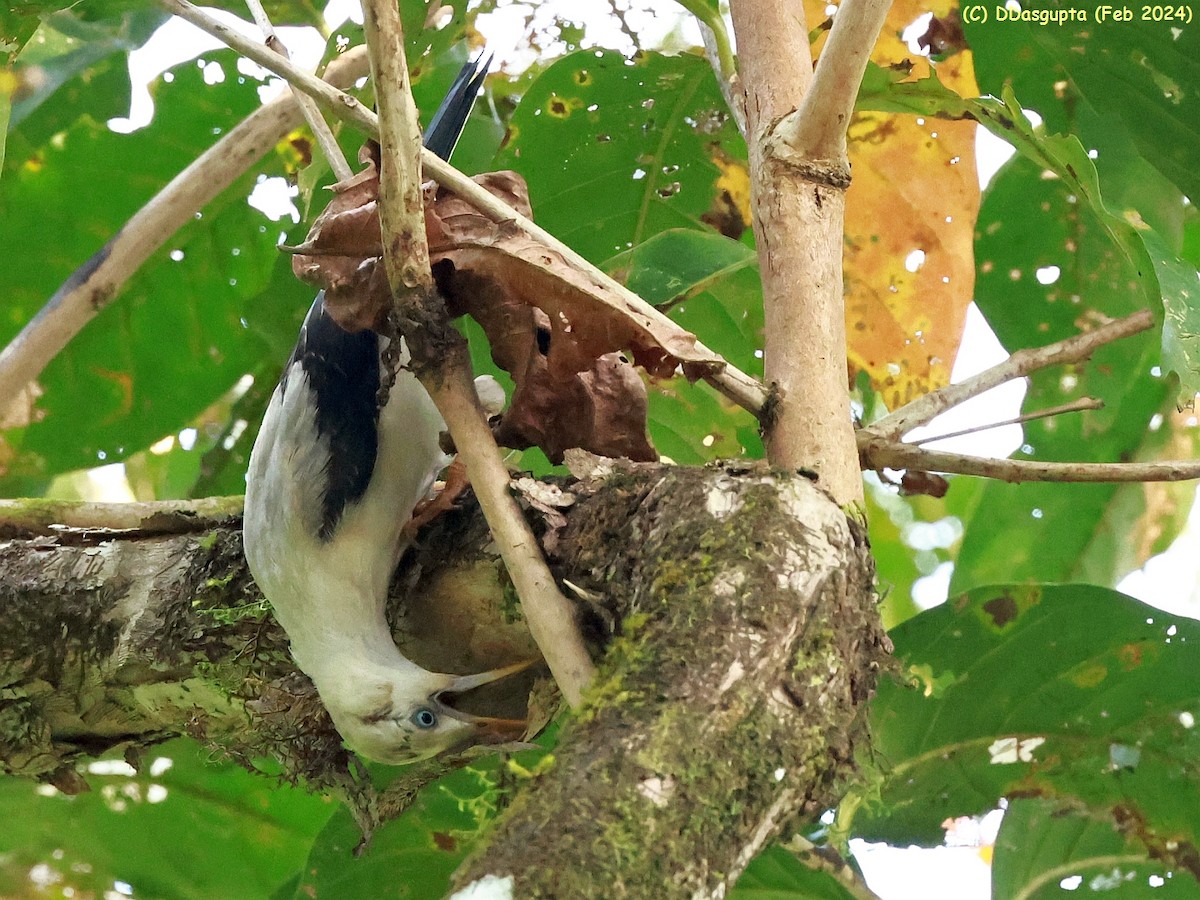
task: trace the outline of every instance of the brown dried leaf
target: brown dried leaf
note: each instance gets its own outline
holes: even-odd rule
[[[698,350],[696,337],[668,320],[654,319],[628,305],[623,297],[564,259],[561,255],[506,223],[493,223],[466,202],[441,189],[425,207],[432,262],[449,261],[458,270],[465,270],[502,287],[505,298],[542,310],[548,317],[552,334],[549,365],[556,374],[580,370],[602,354],[625,350],[631,352],[635,362],[657,377],[671,376],[680,364],[692,379],[723,367],[723,360]],[[474,180],[528,215],[527,188],[520,176],[512,172],[495,172],[480,176]]]
[[[348,331],[355,332],[368,328],[381,329],[391,305],[391,294],[382,260],[382,242],[378,212],[379,175],[374,160],[368,158],[366,167],[353,177],[333,186],[335,196],[314,222],[305,242],[296,249],[302,251],[292,258],[293,271],[297,278],[315,285],[325,291],[325,305],[332,318]]]
[[[630,351],[635,361],[654,375],[672,375],[680,364],[693,379],[723,365],[723,361],[697,349],[696,337],[665,320],[659,321],[629,307],[621,297],[506,221],[496,224],[460,198],[430,183],[425,186],[426,229],[435,276],[453,315],[471,314],[488,334],[495,362],[512,374],[516,385],[511,406],[497,429],[497,439],[515,449],[538,445],[557,463],[568,448],[579,447],[601,455],[650,460],[658,458],[646,435],[646,392],[644,383],[620,351]],[[392,304],[382,261],[377,206],[378,172],[369,150],[365,170],[335,187],[337,195],[318,219],[292,263],[297,276],[324,289],[329,312],[346,330],[381,329]],[[526,215],[530,213],[527,189],[519,174],[501,171],[478,176],[475,181]]]

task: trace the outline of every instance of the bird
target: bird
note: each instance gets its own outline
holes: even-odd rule
[[[428,394],[408,368],[407,348],[402,346],[394,381],[381,408],[377,399],[382,379],[389,377],[383,355],[389,340],[370,330],[347,333],[328,315],[322,291],[315,298],[265,413],[248,465],[243,540],[250,571],[288,636],[294,661],[309,676],[346,745],[368,759],[389,764],[411,763],[469,745],[516,740],[524,729],[525,721],[471,715],[453,708],[453,697],[527,667],[525,662],[472,675],[453,675],[429,671],[404,656],[394,642],[384,614],[390,576],[408,543],[404,528],[414,507],[429,493],[436,476],[449,460],[438,441],[446,426]],[[463,67],[423,135],[426,145],[444,159],[450,157],[491,63],[481,55]]]

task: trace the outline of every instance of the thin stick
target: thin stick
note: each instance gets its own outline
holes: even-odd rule
[[[859,431],[860,459],[864,470],[899,469],[980,476],[1011,482],[1047,481],[1052,482],[1097,482],[1108,483],[1178,481],[1200,479],[1200,461],[1188,460],[1134,463],[1043,462],[1039,461],[983,458],[931,450],[867,434]]]
[[[371,136],[378,136],[378,122],[376,116],[356,99],[334,88],[212,18],[186,0],[157,0],[163,8],[196,25],[234,49],[308,93],[337,117],[356,125]],[[493,221],[507,223],[557,252],[568,262],[621,296],[633,313],[658,321],[668,321],[663,314],[544,230],[429,151],[422,150],[423,173],[469,202]],[[756,380],[727,362],[722,370],[706,377],[710,384],[734,402],[757,415],[767,397],[766,389]],[[698,352],[719,356],[697,343]]]
[[[301,122],[301,114],[292,98],[286,95],[256,110],[181,172],[123,225],[111,240],[72,274],[39,312],[0,353],[0,408],[19,395],[25,386],[38,378],[49,362],[117,295],[128,279],[194,215],[275,146],[281,138]],[[332,63],[325,75],[332,83],[349,85],[367,72],[367,52],[356,48]]]
[[[922,438],[909,442],[916,447],[932,442],[950,439],[1010,425],[1016,425],[1035,420],[1061,415],[1067,413],[1103,409],[1104,402],[1087,396],[1065,404],[1020,415],[1006,420],[991,422],[957,431]]]
[[[515,587],[532,634],[569,705],[577,707],[594,671],[569,602],[559,591],[536,540],[508,489],[509,474],[479,404],[470,375],[469,361],[462,339],[438,350],[438,363],[415,366],[415,370],[447,423],[485,517]],[[403,316],[414,295],[434,293],[425,235],[417,151],[421,144],[416,114],[409,90],[400,19],[393,0],[363,0],[364,19],[381,119],[381,184],[380,211],[389,281]],[[427,334],[408,334],[414,357],[429,355],[419,345],[431,337]],[[392,258],[399,251],[405,258]]]
[[[1100,346],[1149,329],[1153,324],[1153,317],[1147,309],[1109,323],[1093,331],[1080,334],[1043,347],[1019,349],[1003,362],[962,382],[935,390],[900,408],[863,429],[870,436],[897,440],[913,429],[928,422],[944,411],[1001,384],[1053,365],[1075,363],[1086,359]]]
[[[289,85],[291,92],[333,173],[340,182],[352,177],[353,172],[331,130],[313,99],[293,85]],[[290,60],[290,53],[277,34],[260,0],[246,0],[247,5],[264,38],[265,45],[279,54],[282,58]]]

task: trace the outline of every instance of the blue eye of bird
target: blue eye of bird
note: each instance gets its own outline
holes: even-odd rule
[[[430,729],[435,727],[438,722],[438,717],[431,709],[423,707],[416,710],[409,720],[420,729]]]

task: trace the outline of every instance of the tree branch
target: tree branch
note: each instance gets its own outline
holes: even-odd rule
[[[198,503],[211,516],[203,521],[178,503],[107,505],[41,501],[38,509],[0,523],[0,602],[5,610],[0,633],[0,771],[54,781],[74,773],[73,761],[113,750],[143,748],[183,733],[222,747],[244,762],[267,755],[283,761],[287,778],[307,777],[313,790],[343,789],[350,759],[309,680],[297,670],[288,651],[288,640],[249,575],[242,551],[239,499]],[[524,624],[502,614],[504,583],[486,527],[472,505],[440,517],[407,554],[393,583],[388,619],[406,656],[437,671],[477,671],[536,653]],[[488,701],[502,715],[521,715],[530,681],[517,678]]]
[[[182,501],[155,501],[128,503],[71,502],[29,499],[15,500],[0,500],[0,537],[62,534],[65,529],[80,529],[92,532],[120,532],[144,536],[195,533],[239,523],[243,508],[243,497],[213,497]]]
[[[847,163],[847,132],[865,69],[890,7],[892,0],[842,0],[833,20],[833,26],[816,65],[811,86],[798,111],[784,118],[776,129],[776,136],[802,158]]]
[[[533,534],[508,490],[508,473],[475,393],[464,343],[450,326],[432,279],[425,230],[420,177],[420,131],[410,90],[399,15],[393,0],[363,0],[364,18],[380,117],[381,162],[379,203],[385,262],[399,320],[419,327],[403,329],[415,362],[414,370],[446,421],[517,592],[532,633],[569,705],[576,707],[595,672],[568,601],[559,591]]]
[[[1154,318],[1147,309],[1089,331],[1043,347],[1019,349],[1003,362],[960,383],[944,387],[923,396],[857,432],[860,463],[864,470],[900,469],[981,476],[1012,482],[1044,481],[1061,482],[1173,482],[1200,478],[1200,462],[1188,460],[1130,463],[1046,462],[1041,461],[985,458],[932,450],[900,441],[900,437],[943,412],[1003,383],[1057,364],[1074,364],[1087,359],[1098,347],[1151,328]],[[1019,422],[1067,410],[1063,408],[1024,415],[1012,421]],[[1067,404],[1069,409],[1092,408],[1078,404]],[[924,441],[954,436],[942,435]]]
[[[755,235],[763,286],[766,382],[778,391],[778,399],[763,427],[768,459],[780,468],[817,470],[823,484],[841,504],[861,502],[862,489],[847,387],[845,318],[842,269],[845,193],[850,178],[846,161],[809,159],[794,151],[776,131],[779,122],[800,108],[813,80],[807,25],[802,4],[780,0],[732,0],[730,7],[739,49],[742,86],[747,93],[747,127]]]
[[[887,468],[981,476],[1011,482],[1047,481],[1056,482],[1169,482],[1200,479],[1200,461],[1167,461],[1140,463],[1101,463],[1061,462],[984,458],[927,449],[860,432],[860,455],[864,469],[879,470]]]
[[[606,675],[559,743],[554,766],[521,792],[463,876],[512,871],[521,896],[583,897],[620,875],[630,896],[660,896],[664,871],[672,871],[673,895],[718,896],[763,845],[796,816],[814,818],[834,802],[865,736],[864,710],[887,644],[875,614],[874,575],[865,533],[806,478],[743,465],[699,468],[613,464],[616,471],[582,484],[562,484],[563,502],[538,523],[560,573],[585,589],[594,635],[610,634],[614,623],[624,623],[619,653],[609,654]],[[79,780],[73,762],[110,750],[143,748],[181,732],[217,744],[243,760],[273,755],[285,761],[285,772],[323,790],[343,779],[349,760],[309,681],[294,668],[284,636],[248,575],[237,530],[226,526],[200,535],[144,536],[59,531],[54,537],[1,541],[0,624],[0,770],[62,783]],[[432,523],[397,569],[387,615],[404,654],[430,669],[476,671],[533,651],[523,623],[506,614],[505,583],[486,524],[470,502]]]
[[[181,172],[132,217],[93,257],[80,266],[37,314],[0,353],[0,409],[40,375],[46,366],[116,295],[138,268],[199,210],[245,172],[302,120],[294,99],[283,96],[251,114]],[[332,84],[349,85],[367,72],[366,51],[351,50],[332,63],[325,75],[331,83],[319,82],[332,91]],[[262,47],[263,53],[277,59],[281,58]]]
[[[733,464],[718,468],[625,466],[602,494],[577,490],[555,556],[575,585],[604,595],[604,608],[625,625],[583,712],[568,722],[557,746],[554,766],[524,788],[486,840],[455,876],[458,888],[507,880],[513,897],[595,897],[599,884],[616,897],[723,897],[744,867],[789,821],[817,816],[834,801],[854,767],[854,748],[866,740],[862,710],[887,646],[876,612],[872,565],[864,534],[828,496],[804,477]]]
[[[323,117],[314,100],[294,86],[289,84],[291,94],[299,107],[323,154],[337,180],[342,181],[351,177],[353,172],[328,124]],[[248,8],[263,34],[265,45],[276,52],[284,59],[290,59],[290,54],[286,47],[278,37],[260,0],[246,0]]]
[[[1106,324],[1092,331],[1083,333],[1043,347],[1021,349],[1013,353],[1003,362],[960,383],[949,385],[928,393],[862,429],[866,435],[862,440],[878,437],[896,441],[913,429],[928,422],[943,412],[1008,381],[1023,377],[1052,365],[1077,363],[1086,359],[1100,346],[1149,329],[1153,324],[1153,317],[1148,310],[1142,310],[1127,317]]]

